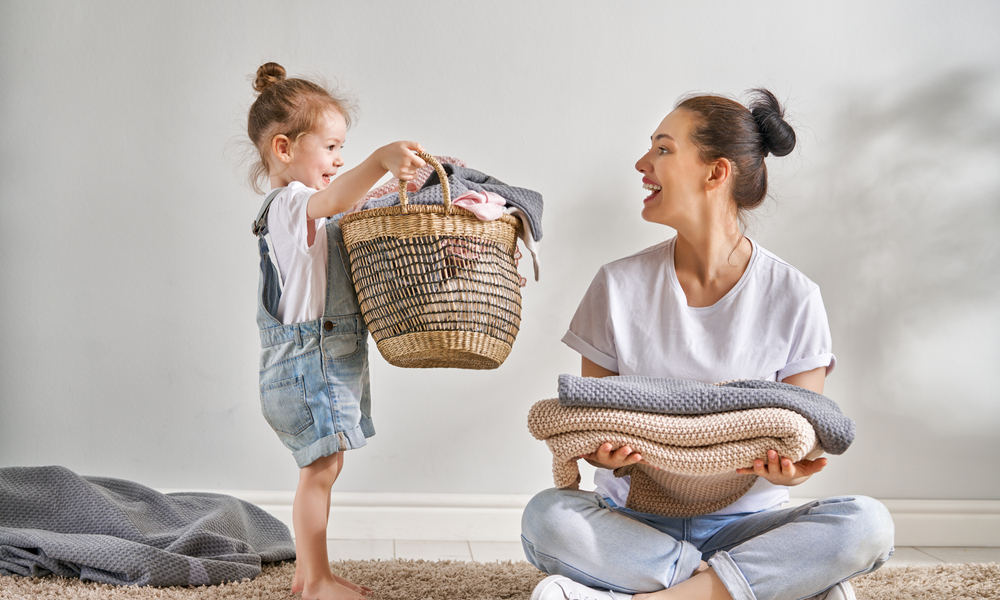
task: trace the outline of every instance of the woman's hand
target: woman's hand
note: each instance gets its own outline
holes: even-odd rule
[[[642,457],[639,453],[635,452],[628,446],[623,446],[616,449],[611,443],[604,443],[599,447],[597,451],[589,454],[580,456],[594,466],[611,470],[630,465],[642,462]]]
[[[757,475],[765,479],[774,485],[791,486],[799,485],[807,480],[814,474],[822,470],[828,463],[827,458],[821,458],[814,460],[804,460],[794,463],[789,459],[784,457],[779,458],[776,450],[768,450],[766,462],[759,458],[755,460],[752,468],[741,468],[736,471],[741,474]]]

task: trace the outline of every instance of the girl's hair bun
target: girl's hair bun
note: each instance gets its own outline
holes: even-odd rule
[[[787,155],[794,149],[796,142],[795,130],[784,120],[784,111],[777,99],[771,92],[765,89],[756,89],[751,91],[752,97],[749,107],[762,137],[764,156],[769,153],[779,157]]]
[[[286,75],[285,69],[279,64],[272,62],[268,62],[258,68],[253,84],[253,89],[259,94],[264,92],[268,87],[285,79]]]

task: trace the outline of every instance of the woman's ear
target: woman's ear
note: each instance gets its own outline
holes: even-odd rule
[[[291,163],[292,155],[291,143],[288,137],[283,134],[278,134],[273,137],[271,141],[271,150],[277,160],[285,164]]]
[[[725,158],[720,158],[710,164],[709,176],[706,181],[706,191],[712,191],[717,189],[728,183],[730,177],[732,173],[732,166],[729,160]]]

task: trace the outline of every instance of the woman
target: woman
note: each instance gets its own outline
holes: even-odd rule
[[[825,379],[835,366],[827,318],[818,287],[799,272],[742,234],[743,215],[763,202],[767,191],[766,155],[785,156],[795,147],[795,135],[773,93],[754,89],[750,108],[720,96],[696,96],[682,100],[653,133],[651,149],[635,164],[650,195],[644,200],[643,219],[673,228],[678,234],[672,239],[602,267],[582,301],[562,341],[582,354],[582,376],[634,375],[716,382],[745,378],[779,381],[822,393]],[[788,487],[800,484],[825,468],[826,458],[793,462],[772,452],[741,473],[759,475],[752,489],[733,504],[715,513],[682,520],[623,509],[628,493],[628,478],[615,478],[611,470],[643,460],[632,448],[606,444],[585,458],[598,468],[595,492],[551,489],[534,497],[524,511],[522,541],[529,561],[551,575],[537,586],[531,600],[636,598],[642,600],[855,598],[847,579],[879,568],[892,554],[893,525],[887,509],[869,497],[826,498],[795,509],[778,509],[788,498]]]

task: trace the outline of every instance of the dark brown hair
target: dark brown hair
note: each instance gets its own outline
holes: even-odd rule
[[[784,119],[784,111],[773,94],[764,88],[749,91],[750,100],[748,107],[728,98],[710,95],[691,96],[680,100],[675,108],[687,110],[696,117],[690,137],[700,151],[701,161],[708,163],[724,157],[732,164],[733,177],[732,195],[740,216],[760,205],[767,195],[767,171],[764,159],[769,153],[778,156],[785,156],[793,150],[796,140],[794,130]]]
[[[268,62],[258,68],[252,87],[259,94],[249,110],[247,131],[249,138],[257,150],[257,156],[250,170],[249,177],[251,185],[255,191],[262,193],[261,183],[265,182],[269,174],[268,156],[271,142],[275,135],[284,134],[293,142],[314,130],[322,116],[329,110],[335,110],[343,116],[348,127],[350,127],[354,108],[346,98],[340,97],[324,87],[304,79],[286,77],[286,70],[278,63]]]

